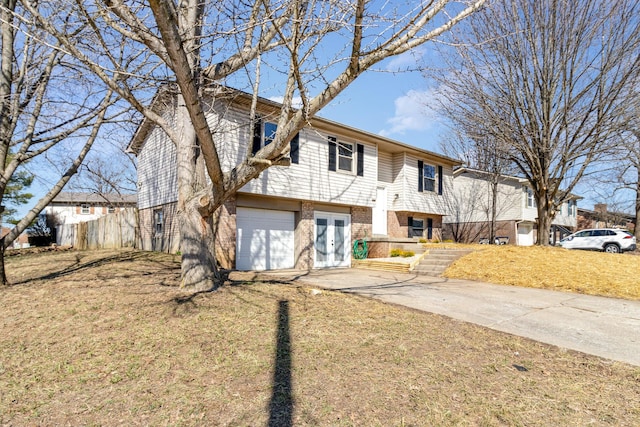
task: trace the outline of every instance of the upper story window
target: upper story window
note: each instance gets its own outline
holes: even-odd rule
[[[81,214],[90,214],[90,205],[88,204],[82,204],[80,210]]]
[[[108,206],[107,209],[107,213],[112,214],[110,213],[115,213],[116,210],[115,207],[111,206]]]
[[[436,170],[435,166],[427,164],[423,164],[423,187],[424,191],[428,191],[435,192],[436,174]]]
[[[534,195],[533,191],[531,188],[527,188],[527,199],[526,204],[527,208],[536,208],[537,206]]]
[[[441,195],[443,191],[443,184],[442,177],[443,173],[442,166],[436,166],[422,162],[424,161],[418,160],[418,192],[437,192],[437,194]]]
[[[275,139],[275,135],[277,130],[277,125],[273,123],[267,122],[265,122],[264,125],[263,141],[263,145],[265,146],[271,143]]]
[[[569,200],[568,203],[568,212],[569,216],[576,217],[577,215],[577,202],[574,200]]]
[[[274,141],[277,131],[277,124],[264,121],[260,118],[257,118],[254,124],[252,148],[252,154],[257,153],[262,148],[268,145]],[[290,142],[290,154],[291,162],[295,164],[299,164],[299,134],[296,134]]]
[[[353,151],[353,144],[341,142],[338,142],[338,169],[343,171],[352,172],[353,168],[353,159],[354,155]]]
[[[343,142],[338,142],[336,138],[330,136],[328,139],[329,154],[328,163],[328,167],[330,171],[341,171],[350,173],[354,173],[354,164],[355,166],[355,171],[357,176],[364,176],[364,147],[362,144],[358,144]]]

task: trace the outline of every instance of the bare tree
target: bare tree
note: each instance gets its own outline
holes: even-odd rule
[[[640,117],[636,114],[640,113],[640,109],[631,108],[631,112],[623,126],[618,142],[608,163],[608,167],[604,168],[598,176],[599,180],[598,185],[593,187],[608,204],[618,206],[619,210],[634,211],[636,220],[634,231],[635,237],[640,238],[640,230],[638,226],[638,218],[640,214]],[[628,199],[629,194],[633,194],[633,200]],[[621,196],[625,200],[620,200]]]
[[[480,191],[472,191],[465,195],[467,205],[473,205],[475,209],[481,208],[486,214],[486,226],[472,228],[479,233],[484,233],[484,237],[488,237],[490,242],[494,242],[496,237],[496,225],[499,214],[512,206],[499,206],[500,185],[507,175],[512,175],[514,171],[514,163],[504,154],[505,150],[499,139],[494,136],[491,131],[483,126],[477,124],[472,127],[459,126],[452,130],[453,137],[443,140],[441,144],[442,150],[451,157],[458,158],[464,161],[466,166],[475,169],[485,172],[481,179],[487,182],[489,186],[482,185]],[[441,103],[441,112],[456,118],[459,112],[448,103]],[[481,206],[475,207],[478,203],[476,198],[482,198]],[[457,194],[454,200],[462,195]],[[465,235],[471,233],[468,229]],[[457,200],[458,205],[462,200]]]
[[[628,86],[640,70],[640,22],[636,18],[640,10],[639,2],[628,0],[571,2],[567,0],[497,0],[467,21],[462,37],[453,39],[455,51],[447,56],[449,62],[448,73],[439,80],[453,112],[448,118],[466,130],[475,128],[490,129],[504,156],[517,165],[519,171],[529,182],[535,196],[538,211],[537,244],[547,245],[551,222],[557,210],[594,162],[601,159],[620,126]]]
[[[95,33],[93,39],[103,44],[109,38],[104,35],[116,32],[129,38],[131,52],[152,52],[165,67],[179,89],[175,127],[142,101],[121,76],[129,74],[125,64],[105,59],[104,52],[96,53],[96,46],[84,46],[57,27],[55,19],[25,2],[40,24],[58,39],[67,51],[81,59],[116,92],[165,131],[177,147],[178,179],[178,208],[180,223],[183,285],[206,291],[216,285],[215,255],[212,249],[215,226],[212,219],[217,209],[240,188],[270,166],[287,164],[290,141],[306,123],[364,72],[386,58],[406,52],[441,35],[479,8],[485,1],[435,1],[381,6],[364,0],[338,1],[295,0],[284,2],[273,2],[266,0],[221,2],[150,0],[147,8],[142,2],[130,6],[119,0],[106,0],[84,7],[73,1],[72,7],[78,10],[77,20],[87,24]],[[246,82],[256,100],[261,90],[260,79],[266,66],[282,78],[282,101],[274,140],[252,156],[248,156],[231,171],[223,171],[212,133],[206,121],[202,95],[207,88],[234,78]],[[294,98],[300,98],[303,106],[297,110],[293,105]],[[207,185],[203,171],[210,181]]]
[[[619,143],[615,147],[616,156],[615,157],[613,169],[617,171],[618,181],[620,189],[629,191],[635,195],[633,205],[635,216],[635,220],[634,235],[640,240],[640,229],[638,226],[638,218],[640,218],[640,95],[640,80],[637,80],[630,88],[627,105],[627,109]]]
[[[25,172],[41,175],[47,173],[43,167],[43,157],[58,158],[61,151],[74,153],[65,164],[60,164],[62,172],[53,179],[46,194],[31,206],[29,210],[0,241],[0,284],[7,285],[4,269],[4,250],[34,221],[45,206],[57,195],[76,172],[96,140],[102,126],[120,114],[111,110],[118,99],[111,90],[96,82],[83,68],[82,63],[66,53],[59,43],[35,24],[29,13],[15,0],[0,0],[0,27],[2,34],[0,73],[0,204],[8,192],[11,181]],[[77,36],[81,30],[63,22],[59,30]]]
[[[631,188],[635,194],[635,224],[634,233],[637,239],[640,239],[640,227],[638,227],[638,218],[640,218],[640,123],[638,123],[638,117],[636,114],[636,119],[632,133],[634,139],[629,147],[628,159],[629,159],[632,178],[628,181],[623,180],[625,175],[621,175],[623,184],[629,188]]]
[[[111,194],[135,194],[137,189],[136,174],[136,161],[132,154],[126,152],[127,142],[134,130],[129,126],[122,128],[114,126],[110,133],[104,135],[101,139],[101,145],[93,150],[80,168],[77,174],[67,187],[72,191],[87,192],[105,196]]]

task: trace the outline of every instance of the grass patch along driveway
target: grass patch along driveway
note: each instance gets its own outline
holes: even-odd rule
[[[328,291],[318,292],[284,283],[231,283],[214,293],[189,294],[178,289],[179,267],[176,256],[155,253],[97,251],[38,254],[7,259],[7,272],[14,285],[0,292],[0,425],[192,425],[231,426],[286,425],[333,426],[468,425],[636,425],[640,415],[640,369],[569,351],[439,316],[398,307],[365,298]]]
[[[482,245],[472,245],[477,250],[453,263],[445,272],[444,277],[475,280],[499,284],[556,290],[636,300],[640,300],[640,256],[634,253],[616,254],[589,251],[571,250],[555,247],[533,247]]]

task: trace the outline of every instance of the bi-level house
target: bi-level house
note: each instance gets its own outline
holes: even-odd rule
[[[449,204],[446,200],[451,192],[454,166],[460,165],[459,161],[322,118],[313,118],[291,143],[291,165],[287,167],[271,167],[241,189],[221,208],[216,250],[221,267],[248,270],[296,268],[300,269],[351,266],[353,240],[376,236],[379,240],[419,236],[428,239],[440,235],[442,220]],[[163,131],[146,120],[137,130],[128,148],[138,157],[138,203],[141,231],[142,249],[174,252],[180,250],[176,216],[177,186],[175,147]],[[269,142],[275,130],[279,104],[260,98],[258,105],[259,120],[252,127],[250,120],[250,98],[247,94],[229,91],[226,97],[217,92],[215,98],[205,99],[210,126],[215,127],[214,135],[224,170],[230,170],[242,161],[248,150],[255,151]],[[175,110],[175,95],[164,94],[162,114],[172,120]]]
[[[41,216],[52,215],[56,228],[55,233],[57,245],[72,245],[75,240],[75,229],[72,225],[97,219],[106,215],[118,212],[130,208],[135,208],[137,203],[136,195],[130,194],[105,193],[103,194],[82,192],[60,192],[42,212]]]
[[[496,182],[496,198],[495,209],[496,225],[494,236],[502,238],[501,242],[525,246],[534,245],[537,232],[537,207],[533,192],[526,179],[508,175],[495,176],[487,172],[461,166],[454,171],[454,196],[450,198],[449,215],[444,218],[444,237],[461,242],[479,242],[489,237],[489,228],[493,203],[492,182]],[[577,226],[577,201],[582,198],[572,194],[567,202],[562,203],[552,222],[550,239],[552,243],[574,231]]]

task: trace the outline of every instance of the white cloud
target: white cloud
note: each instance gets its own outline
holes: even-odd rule
[[[431,125],[435,118],[434,111],[428,106],[433,102],[434,94],[433,90],[428,89],[424,91],[412,90],[394,101],[395,107],[395,116],[386,121],[391,126],[379,132],[382,136],[388,137],[392,135],[402,135],[407,131],[422,131],[428,129]]]
[[[293,97],[292,102],[292,106],[295,108],[301,108],[302,106],[302,101],[301,97]],[[269,97],[270,100],[275,102],[282,103],[284,98],[283,96],[278,96],[274,97]]]
[[[410,70],[414,70],[422,65],[420,63],[425,52],[426,52],[426,49],[423,45],[414,49],[397,56],[393,57],[388,63],[386,67],[386,71],[396,72],[400,72]]]

